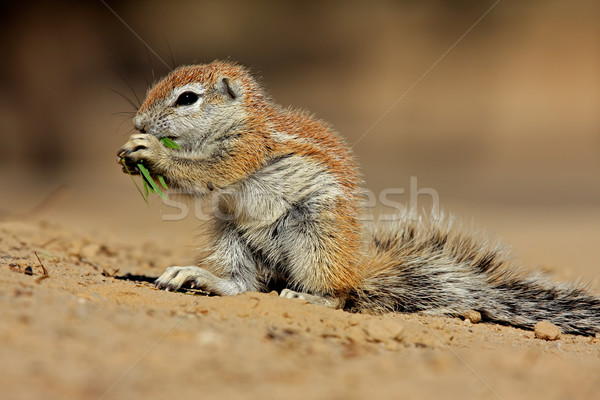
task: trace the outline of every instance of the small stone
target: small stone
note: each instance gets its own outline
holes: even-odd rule
[[[479,323],[481,320],[482,319],[481,314],[480,312],[474,310],[470,310],[464,314],[464,318],[474,324]]]
[[[536,324],[534,328],[535,336],[539,339],[551,341],[559,339],[561,333],[559,328],[555,325],[547,321],[541,321]]]

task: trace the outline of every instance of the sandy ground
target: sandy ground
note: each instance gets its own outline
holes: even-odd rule
[[[251,293],[227,298],[205,296],[199,293],[171,293],[155,290],[149,282],[181,255],[168,239],[103,231],[87,235],[51,222],[7,221],[0,223],[0,289],[2,316],[0,335],[0,385],[5,399],[95,399],[188,397],[213,398],[290,398],[295,399],[430,398],[533,399],[596,398],[600,377],[600,339],[565,335],[555,342],[535,339],[533,332],[507,327],[466,321],[456,318],[434,318],[415,315],[357,315],[326,309],[270,294]],[[190,247],[184,257],[194,257]]]

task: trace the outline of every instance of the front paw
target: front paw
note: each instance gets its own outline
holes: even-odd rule
[[[173,266],[167,268],[163,274],[155,280],[155,287],[158,289],[164,289],[167,291],[178,291],[185,283],[190,283],[192,287],[196,287],[200,288],[202,286],[201,281],[203,269],[193,266],[187,266],[183,267],[177,266]]]
[[[128,142],[118,151],[117,155],[119,164],[125,163],[123,170],[124,172],[139,173],[137,166],[138,163],[143,163],[147,168],[151,168],[157,164],[164,155],[164,146],[161,145],[159,139],[152,135],[148,134],[133,134],[130,137]]]
[[[194,266],[173,266],[168,268],[155,282],[155,287],[159,289],[165,289],[168,291],[175,291],[180,289],[183,285],[188,284],[193,288],[219,295],[235,295],[247,290],[243,288],[237,283],[231,280],[218,277],[214,275],[210,272],[202,268]]]

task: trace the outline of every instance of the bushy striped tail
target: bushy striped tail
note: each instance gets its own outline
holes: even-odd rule
[[[482,234],[469,235],[462,232],[452,219],[440,218],[412,218],[408,215],[380,226],[371,233],[370,251],[371,259],[366,262],[363,284],[352,293],[345,307],[351,311],[391,312],[419,312],[424,314],[442,316],[462,316],[471,309],[481,313],[483,320],[532,330],[537,322],[545,320],[554,323],[565,333],[592,335],[600,331],[600,298],[591,295],[581,286],[574,284],[562,284],[553,282],[542,274],[524,274],[510,259],[506,248],[485,238]]]

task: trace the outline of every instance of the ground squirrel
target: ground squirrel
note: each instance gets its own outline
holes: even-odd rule
[[[566,333],[590,335],[600,332],[600,300],[578,286],[553,283],[539,274],[519,274],[503,248],[478,235],[456,229],[450,219],[410,218],[406,216],[372,229],[365,229],[360,220],[360,178],[350,149],[330,126],[306,113],[276,105],[244,67],[232,63],[216,61],[210,64],[179,67],[152,87],[134,119],[136,132],[118,152],[118,158],[135,171],[137,162],[143,162],[152,174],[162,176],[170,187],[195,197],[218,194],[219,217],[211,221],[211,241],[198,266],[169,267],[156,281],[156,287],[177,290],[186,284],[220,295],[234,295],[248,291],[280,290],[283,297],[299,297],[316,304],[353,311],[390,312],[421,312],[429,315],[462,316],[471,310],[479,311],[484,320],[530,329],[540,320],[550,320]],[[172,139],[181,149],[166,148],[159,140],[165,137]]]

